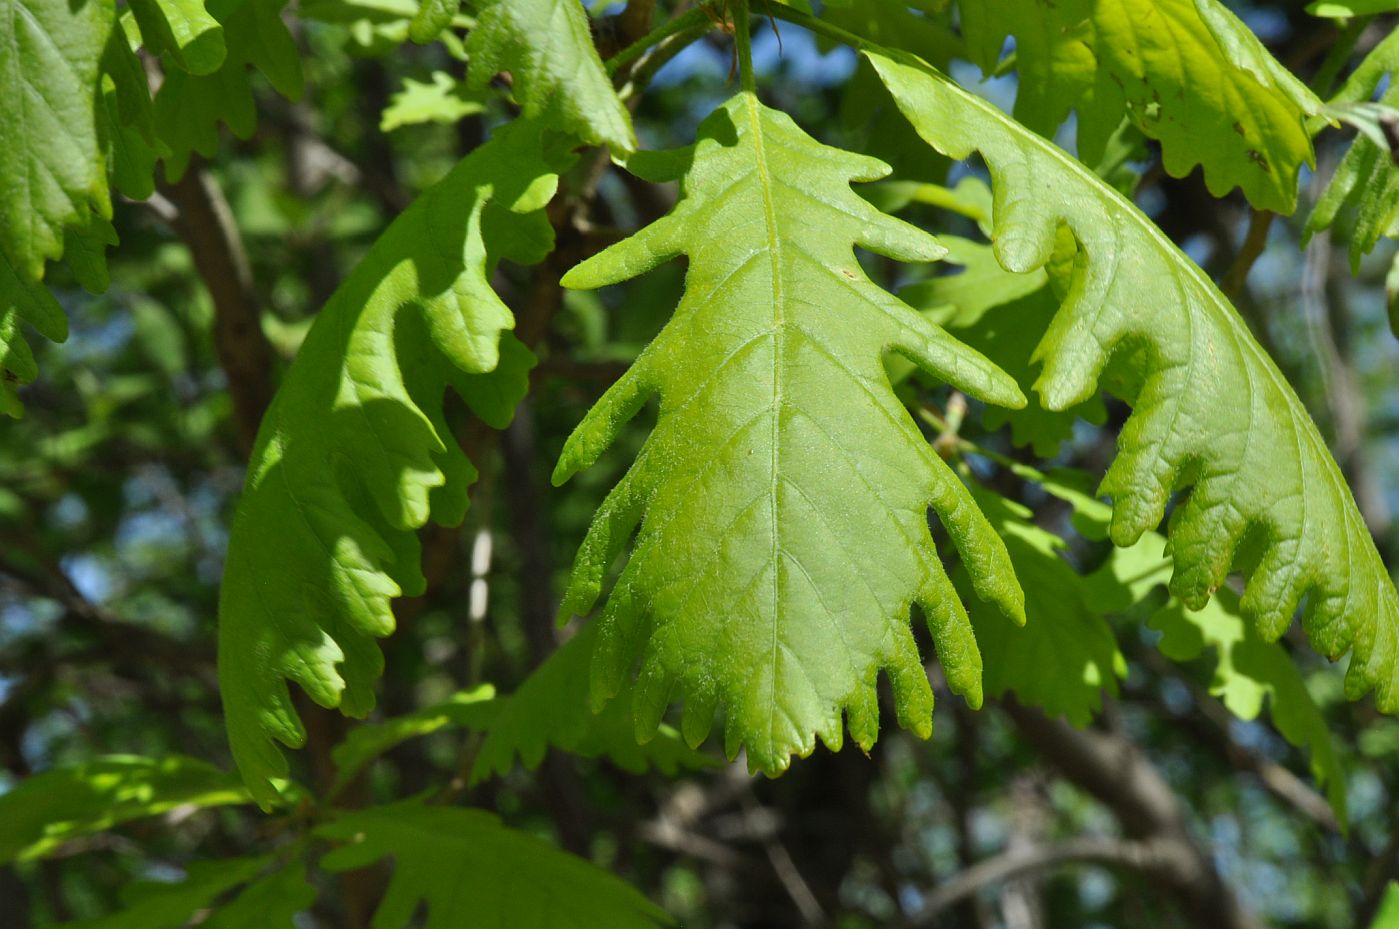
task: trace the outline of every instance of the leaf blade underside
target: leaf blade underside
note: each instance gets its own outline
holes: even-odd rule
[[[1304,624],[1314,646],[1332,659],[1354,649],[1345,687],[1352,700],[1373,689],[1381,710],[1399,712],[1399,598],[1340,472],[1300,401],[1215,285],[1136,207],[1072,158],[923,64],[865,50],[907,116],[932,148],[958,159],[980,150],[994,176],[996,256],[1010,270],[1027,271],[1049,260],[1060,223],[1066,224],[1080,244],[1072,285],[1036,354],[1045,364],[1036,388],[1050,409],[1062,409],[1092,396],[1107,369],[1133,408],[1100,491],[1114,500],[1111,537],[1118,546],[1129,546],[1160,523],[1172,494],[1189,489],[1172,512],[1169,536],[1175,570],[1169,587],[1189,608],[1200,609],[1234,569],[1249,579],[1240,605],[1269,642],[1282,635],[1302,602]]]
[[[669,324],[573,432],[555,472],[556,484],[592,463],[653,392],[661,397],[658,422],[633,466],[601,506],[578,555],[562,613],[587,614],[601,591],[604,576],[639,521],[641,533],[601,616],[592,697],[598,705],[619,692],[638,659],[642,670],[633,695],[638,735],[653,732],[675,688],[685,697],[682,733],[693,746],[704,740],[721,705],[726,711],[726,753],[746,745],[750,767],[775,774],[814,749],[816,736],[834,749],[843,742],[842,711],[857,742],[868,748],[877,734],[876,675],[884,668],[893,681],[900,723],[924,735],[930,730],[931,692],[907,619],[912,601],[923,607],[951,685],[975,704],[980,700],[980,661],[964,609],[941,566],[926,520],[931,505],[972,567],[978,594],[1023,622],[1023,599],[1002,544],[951,470],[936,456],[890,388],[882,359],[892,349],[976,397],[1010,406],[1025,402],[1011,378],[869,281],[852,254],[856,244],[899,260],[927,261],[943,254],[933,238],[872,208],[848,184],[886,175],[884,163],[821,145],[745,91],[710,115],[692,149],[635,156],[628,167],[648,177],[682,178],[682,198],[672,213],[565,275],[566,287],[593,288],[626,279],[684,252],[690,259],[685,295]]]

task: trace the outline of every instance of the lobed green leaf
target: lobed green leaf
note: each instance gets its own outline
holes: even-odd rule
[[[499,71],[511,72],[513,93],[527,115],[592,143],[609,145],[618,154],[632,151],[636,145],[629,112],[617,96],[593,42],[588,17],[578,0],[473,0],[478,23],[468,36],[466,49],[470,62],[468,88],[480,91]]]
[[[746,746],[750,767],[775,774],[814,749],[816,735],[834,750],[843,740],[842,712],[857,743],[868,748],[878,733],[876,678],[882,668],[891,676],[900,722],[921,735],[929,733],[932,695],[907,619],[911,602],[921,605],[953,689],[980,703],[980,660],[964,609],[942,568],[929,531],[927,510],[933,507],[970,566],[978,595],[1021,621],[1023,599],[1003,545],[949,467],[935,455],[890,387],[883,357],[897,351],[933,375],[987,402],[1023,406],[1023,395],[1007,375],[871,282],[853,255],[857,245],[902,261],[931,261],[945,252],[931,236],[878,211],[849,188],[851,180],[876,180],[889,172],[880,161],[821,145],[745,91],[707,117],[691,149],[634,155],[627,167],[649,180],[681,179],[681,200],[670,214],[568,272],[564,286],[590,289],[632,277],[682,253],[689,257],[685,294],[673,318],[570,436],[555,472],[556,484],[592,464],[652,393],[660,395],[659,420],[635,462],[602,505],[577,557],[562,613],[587,614],[601,592],[605,574],[639,522],[639,536],[601,617],[592,686],[595,707],[620,692],[640,662],[633,698],[638,734],[654,730],[673,695],[684,699],[682,735],[697,746],[723,709],[727,754]]]
[[[1069,156],[923,64],[866,51],[908,117],[932,147],[956,159],[980,150],[994,177],[995,255],[1007,269],[1022,272],[1044,265],[1053,253],[1059,227],[1066,226],[1080,245],[1070,291],[1036,353],[1045,366],[1036,387],[1049,409],[1065,409],[1094,395],[1100,378],[1134,408],[1100,491],[1113,499],[1112,540],[1130,546],[1160,523],[1173,494],[1180,494],[1170,518],[1171,590],[1188,608],[1201,609],[1234,569],[1249,578],[1240,606],[1268,641],[1280,637],[1301,605],[1304,625],[1316,648],[1333,659],[1353,648],[1346,683],[1353,700],[1372,688],[1382,711],[1399,712],[1399,597],[1343,479],[1300,401],[1217,288],[1136,207]]]
[[[1399,166],[1395,160],[1399,147],[1393,147],[1379,130],[1369,134],[1363,131],[1357,135],[1307,219],[1305,232],[1308,237],[1324,229],[1337,228],[1344,230],[1349,238],[1349,254],[1352,270],[1357,270],[1362,257],[1373,250],[1382,237],[1399,238]],[[1331,103],[1332,107],[1344,107],[1369,100],[1383,79],[1388,78],[1391,83],[1379,99],[1380,106],[1392,108],[1387,117],[1392,125],[1399,126],[1399,85],[1392,82],[1399,74],[1399,29],[1395,29],[1376,46],[1351,75]],[[1395,317],[1394,331],[1399,334],[1399,317]]]
[[[193,74],[210,74],[223,63],[226,53],[222,26],[206,11],[203,0],[130,0],[130,7],[138,24],[147,50],[153,54],[166,56],[168,62]]]
[[[22,281],[41,281],[45,262],[61,256],[64,227],[82,223],[93,209],[110,219],[107,179],[102,160],[96,109],[101,58],[116,19],[112,0],[3,0],[0,10],[0,118],[6,141],[0,149],[0,255]]]
[[[170,69],[154,98],[154,117],[158,134],[170,152],[165,159],[167,179],[176,180],[183,175],[194,152],[210,158],[217,149],[219,123],[226,124],[237,138],[250,138],[256,126],[256,110],[247,68],[256,67],[280,94],[290,99],[298,99],[304,87],[300,56],[294,39],[280,16],[287,0],[209,0],[208,12],[221,26],[227,51],[220,64],[208,73]]]
[[[1217,0],[979,0],[960,4],[969,53],[987,73],[995,68],[1007,34],[1016,38],[1016,64],[1021,76],[1014,115],[1041,135],[1051,135],[1072,109],[1077,109],[1079,152],[1085,163],[1096,163],[1124,114],[1146,135],[1161,142],[1165,169],[1179,178],[1201,164],[1207,186],[1218,197],[1239,186],[1255,206],[1288,214],[1294,209],[1300,166],[1315,164],[1306,119],[1321,112],[1321,101],[1273,57],[1248,27]]]
[[[234,759],[260,804],[276,799],[269,781],[287,769],[273,738],[297,747],[305,738],[285,681],[295,681],[318,703],[358,717],[369,713],[383,658],[373,640],[393,630],[391,599],[423,589],[417,530],[431,518],[449,526],[463,519],[476,470],[453,438],[443,409],[444,391],[451,386],[486,423],[499,428],[509,422],[534,360],[528,350],[506,333],[514,319],[488,282],[501,257],[528,264],[540,260],[552,248],[552,230],[543,212],[567,158],[546,144],[540,125],[518,122],[501,129],[396,219],[319,315],[262,424],[242,502],[234,519],[220,600],[219,674]]]

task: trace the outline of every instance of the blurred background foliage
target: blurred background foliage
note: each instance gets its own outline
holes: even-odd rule
[[[25,391],[26,419],[5,425],[0,451],[0,792],[13,792],[34,773],[92,763],[101,755],[181,755],[229,767],[215,683],[214,620],[221,561],[248,451],[215,336],[216,292],[234,285],[256,306],[275,384],[320,307],[393,216],[511,114],[503,87],[467,94],[458,42],[418,46],[405,41],[414,5],[370,0],[307,0],[287,15],[307,73],[304,97],[289,103],[255,74],[258,128],[246,141],[223,135],[216,155],[145,203],[118,202],[110,289],[93,297],[56,266],[51,281],[73,325],[66,345],[38,345],[41,379]],[[1146,927],[1207,925],[1138,869],[1079,856],[980,882],[963,898],[939,897],[982,862],[1082,838],[1139,835],[1131,810],[1073,766],[1071,732],[1008,695],[973,714],[941,687],[932,741],[888,728],[871,753],[818,751],[775,782],[720,763],[668,778],[552,750],[534,772],[517,768],[463,789],[462,797],[625,876],[686,926]],[[1348,929],[1368,923],[1399,868],[1399,722],[1343,700],[1340,671],[1287,638],[1308,706],[1321,716],[1339,777],[1329,804],[1311,753],[1288,743],[1268,717],[1241,719],[1210,641],[1161,643],[1170,608],[1159,585],[1122,604],[1084,582],[1109,558],[1091,508],[1023,464],[1101,474],[1125,411],[1115,403],[1081,409],[1077,422],[1040,416],[1007,428],[936,386],[910,380],[900,390],[979,485],[1029,509],[1007,511],[1004,525],[1061,567],[1048,567],[1100,646],[1097,711],[1088,734],[1133,761],[1120,776],[1157,778],[1179,827],[1247,912],[1267,926]],[[660,326],[678,300],[684,268],[673,262],[626,286],[564,296],[532,336],[541,359],[530,396],[507,432],[474,439],[482,474],[465,527],[425,531],[428,594],[400,603],[375,717],[401,716],[484,682],[509,693],[561,642],[552,617],[570,559],[601,496],[621,474],[649,428],[644,414],[601,465],[559,490],[547,478],[568,431]],[[1344,228],[1303,239],[1303,222],[1353,135],[1323,131],[1296,217],[1259,217],[1238,194],[1212,199],[1199,177],[1169,178],[1154,147],[1127,128],[1105,172],[1224,286],[1320,423],[1388,560],[1399,556],[1399,343],[1389,330],[1385,289],[1395,245],[1385,241],[1350,272]],[[759,30],[754,51],[765,97],[822,140],[887,159],[900,180],[866,190],[919,225],[978,241],[983,170],[930,158],[854,56],[787,25]],[[57,836],[42,853],[0,867],[0,925],[22,929],[110,912],[133,879],[177,880],[195,861],[262,852],[284,826],[246,806],[174,807],[106,831]],[[870,271],[969,339],[1027,362],[1048,293],[1008,294],[1003,280],[960,290],[947,265],[911,272],[872,258]],[[736,89],[728,44],[717,30],[661,66],[634,111],[646,148],[687,145],[699,120]],[[350,803],[388,802],[449,781],[475,736],[451,724],[394,747],[345,790]],[[966,85],[1009,110],[1017,91],[1014,72],[987,78],[958,55],[954,14],[928,0],[856,23],[865,33],[897,28]],[[1294,3],[1230,3],[1276,55],[1304,79],[1314,78],[1339,30]],[[676,192],[606,170],[573,250],[592,250],[664,213]],[[194,185],[227,204],[250,272],[242,283],[200,273],[199,241],[181,220]],[[377,878],[352,893],[335,875],[315,877],[327,890],[299,921],[304,927],[366,926]],[[313,714],[311,747],[293,759],[299,781],[324,788],[331,783],[330,749],[355,725],[325,713]],[[507,266],[494,283],[516,309],[538,290],[539,280]],[[1359,35],[1352,63],[1395,24],[1379,17]],[[622,9],[594,3],[603,39]]]

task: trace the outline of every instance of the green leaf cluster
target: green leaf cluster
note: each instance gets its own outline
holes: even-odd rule
[[[1210,192],[1219,197],[1238,186],[1258,208],[1289,213],[1295,205],[1299,167],[1315,165],[1306,119],[1321,112],[1322,102],[1272,56],[1247,26],[1219,0],[993,0],[960,5],[969,54],[988,74],[995,69],[1006,36],[1016,38],[1015,65],[1021,77],[1014,116],[1040,134],[1051,135],[1073,108],[1077,111],[1079,154],[1086,163],[1097,163],[1124,114],[1145,136],[1161,141],[1166,171],[1179,178],[1201,165]]]
[[[1318,650],[1334,659],[1354,648],[1345,688],[1353,699],[1374,688],[1381,709],[1399,711],[1399,596],[1327,447],[1297,397],[1217,288],[1131,203],[1066,154],[926,67],[867,52],[910,120],[931,146],[957,159],[979,150],[994,176],[995,257],[1010,271],[1027,272],[1050,261],[1062,225],[1079,244],[1069,293],[1035,353],[1044,366],[1035,387],[1049,409],[1064,409],[1091,398],[1101,377],[1134,409],[1119,438],[1118,453],[1099,490],[1113,500],[1112,541],[1130,546],[1162,521],[1168,502],[1177,497],[1170,521],[1173,593],[1192,609],[1200,609],[1236,569],[1249,578],[1240,606],[1269,641],[1280,637],[1300,603],[1305,627]]]

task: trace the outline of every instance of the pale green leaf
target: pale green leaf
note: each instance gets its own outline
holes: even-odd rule
[[[342,814],[316,831],[321,837],[345,843],[321,859],[330,871],[354,870],[389,856],[394,860],[393,876],[372,923],[375,929],[404,929],[421,907],[426,906],[424,929],[446,929],[485,924],[514,927],[568,926],[577,929],[646,929],[670,923],[665,914],[623,881],[584,860],[558,850],[532,836],[504,827],[495,816],[479,810],[427,805],[411,801]]]
[[[130,0],[130,7],[140,28],[145,47],[153,54],[163,55],[180,68],[193,74],[210,74],[222,64],[226,53],[222,26],[206,11],[203,0]]]
[[[605,756],[625,771],[639,774],[652,767],[670,776],[683,768],[699,768],[713,763],[712,759],[687,746],[673,728],[663,725],[655,733],[635,734],[630,693],[620,695],[595,714],[589,704],[589,671],[595,646],[597,624],[589,624],[558,649],[528,677],[515,693],[504,699],[480,749],[470,777],[476,783],[494,774],[503,775],[513,769],[518,761],[530,770],[539,766],[549,746],[585,757]]]
[[[304,19],[344,24],[349,27],[348,44],[352,55],[380,57],[395,51],[409,39],[412,24],[422,13],[416,0],[308,0],[299,6],[298,13]],[[465,60],[464,44],[455,32],[445,31],[439,37],[445,50],[454,58]],[[475,25],[474,19],[458,14],[452,18],[450,24],[459,29],[469,29]]]
[[[79,766],[56,768],[24,779],[8,792],[0,795],[0,863],[42,857],[69,839],[105,830],[122,822],[163,813],[180,806],[206,807],[251,802],[248,794],[235,776],[195,759],[175,756],[153,759],[131,756],[109,756]]]
[[[744,91],[707,118],[692,149],[634,156],[628,167],[650,180],[681,179],[681,199],[670,214],[569,272],[565,286],[592,289],[635,276],[680,253],[689,257],[685,294],[673,318],[570,436],[555,473],[556,483],[592,464],[652,393],[660,397],[659,418],[635,463],[602,505],[579,553],[562,610],[585,615],[599,596],[605,574],[639,522],[640,532],[603,613],[593,671],[593,698],[598,705],[621,691],[640,662],[633,698],[639,734],[653,729],[673,696],[685,700],[682,730],[689,744],[699,744],[722,708],[728,755],[746,745],[750,767],[775,774],[814,749],[816,735],[834,749],[843,741],[842,712],[857,743],[868,748],[877,735],[876,676],[889,673],[901,724],[925,736],[931,729],[932,694],[908,622],[910,603],[922,606],[952,688],[980,704],[980,660],[965,612],[940,563],[926,520],[932,507],[969,563],[980,595],[1020,619],[1023,601],[1003,546],[950,468],[934,454],[889,386],[884,354],[899,352],[933,375],[987,402],[1022,406],[1024,397],[1008,376],[868,280],[854,254],[854,245],[903,261],[932,261],[944,251],[930,235],[878,211],[851,190],[850,181],[879,179],[889,171],[880,161],[817,144],[784,115]]]
[[[379,126],[381,131],[388,132],[403,126],[432,122],[452,124],[467,116],[482,112],[484,108],[484,95],[468,92],[463,85],[444,71],[434,71],[429,84],[407,78],[404,82],[404,89],[391,96],[389,106],[384,109]]]
[[[592,40],[588,18],[578,0],[474,0],[478,21],[466,40],[469,59],[468,86],[475,91],[484,88],[496,73],[509,70],[513,79],[513,94],[526,114],[590,142],[609,145],[619,154],[635,149],[635,141],[629,113],[618,98]]]
[[[975,499],[1005,541],[1017,575],[1027,593],[1025,626],[1017,627],[995,611],[969,599],[972,623],[985,666],[984,685],[987,693],[996,697],[1012,691],[1021,702],[1039,707],[1052,716],[1062,716],[1076,726],[1085,726],[1101,709],[1104,692],[1116,696],[1118,679],[1126,676],[1126,663],[1100,605],[1094,600],[1079,574],[1060,556],[1065,542],[1033,523],[1031,511],[986,489],[975,489]],[[960,570],[955,577],[960,588],[965,590],[965,572]]]
[[[298,12],[303,19],[331,23],[349,24],[364,21],[379,25],[410,21],[418,8],[414,0],[307,0],[299,6]]]
[[[112,0],[0,0],[0,121],[5,137],[0,147],[0,414],[18,417],[23,413],[17,390],[38,374],[20,325],[24,321],[48,339],[63,341],[68,326],[61,309],[41,284],[46,262],[61,257],[69,227],[93,229],[110,218],[111,210],[99,122],[101,62],[116,20]]]
[[[906,63],[869,50],[869,54],[910,120],[933,148],[958,159],[980,150],[994,177],[996,256],[1007,269],[1025,273],[1049,261],[1062,223],[1080,243],[1072,287],[1036,354],[1044,366],[1036,388],[1048,409],[1066,409],[1095,395],[1100,377],[1134,408],[1100,492],[1114,500],[1111,535],[1115,544],[1128,546],[1159,525],[1172,495],[1183,491],[1171,516],[1172,590],[1188,607],[1201,608],[1235,568],[1249,577],[1241,607],[1269,641],[1281,636],[1301,603],[1304,625],[1317,649],[1334,659],[1353,648],[1346,684],[1351,699],[1374,688],[1380,709],[1399,712],[1399,598],[1342,476],[1301,403],[1222,294],[1139,209],[1066,154],[921,63]]]
[[[1147,625],[1164,633],[1157,647],[1170,659],[1181,662],[1197,659],[1208,649],[1215,650],[1216,664],[1209,690],[1237,717],[1246,721],[1258,718],[1266,702],[1274,727],[1291,743],[1308,752],[1313,776],[1323,788],[1339,822],[1346,822],[1346,784],[1326,720],[1312,698],[1297,667],[1281,644],[1266,642],[1238,610],[1238,597],[1226,586],[1202,609],[1192,612],[1173,597],[1152,615]],[[1164,538],[1153,531],[1134,545],[1117,551],[1088,582],[1101,610],[1120,612],[1167,584],[1173,569]]]
[[[1255,206],[1289,214],[1295,205],[1300,165],[1314,163],[1306,118],[1320,113],[1321,101],[1274,58],[1247,26],[1216,0],[980,0],[960,4],[970,54],[986,72],[995,68],[1006,35],[1016,38],[1016,65],[1021,75],[1015,112],[1018,119],[1047,136],[1075,109],[1078,113],[1080,155],[1088,164],[1099,161],[1109,136],[1125,114],[1146,135],[1161,142],[1165,169],[1179,178],[1201,164],[1208,189],[1218,197],[1239,186]]]
[[[249,138],[256,127],[256,110],[247,68],[256,67],[280,94],[294,100],[302,93],[303,79],[299,53],[294,40],[280,16],[287,0],[208,0],[207,11],[222,26],[227,52],[219,66],[208,74],[194,74],[178,69],[168,71],[154,99],[154,116],[159,137],[170,150],[166,160],[166,176],[173,181],[183,175],[194,152],[211,157],[217,149],[219,123],[224,123],[239,138]]]
[[[476,470],[457,444],[444,417],[444,390],[450,385],[489,425],[504,427],[526,387],[532,356],[515,338],[501,335],[515,323],[488,281],[499,259],[534,264],[552,248],[552,230],[543,212],[565,159],[547,149],[538,124],[518,123],[502,128],[397,218],[320,313],[263,422],[229,544],[220,602],[220,681],[233,756],[259,803],[275,799],[267,780],[287,769],[273,738],[297,747],[305,738],[285,681],[294,680],[319,704],[362,717],[374,706],[373,686],[383,664],[375,639],[393,631],[391,599],[423,589],[417,530],[431,518],[448,526],[462,520]]]

